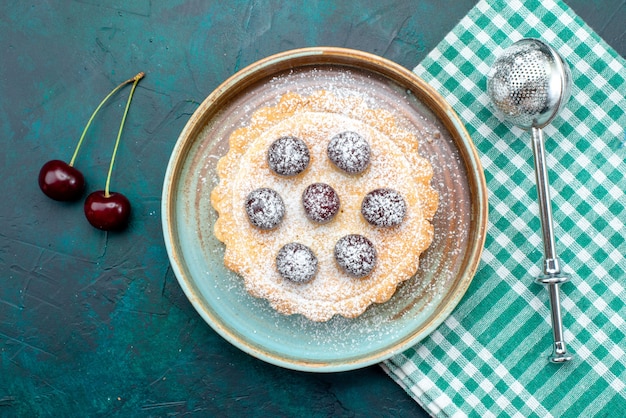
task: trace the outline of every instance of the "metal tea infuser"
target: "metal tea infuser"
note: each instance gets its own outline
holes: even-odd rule
[[[531,131],[540,219],[544,245],[543,274],[534,281],[547,287],[549,294],[553,335],[553,352],[549,358],[552,363],[563,363],[572,359],[572,355],[568,353],[563,334],[559,286],[570,278],[562,273],[556,251],[544,141],[542,128],[548,125],[562,109],[569,98],[571,87],[571,76],[569,68],[560,55],[548,45],[537,39],[525,38],[514,43],[496,59],[487,78],[487,91],[496,111],[502,118],[523,129]]]

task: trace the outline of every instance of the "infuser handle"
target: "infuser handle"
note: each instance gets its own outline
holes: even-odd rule
[[[569,361],[574,357],[567,350],[564,338],[561,311],[560,294],[559,290],[560,284],[568,281],[569,277],[561,272],[560,263],[557,256],[552,217],[549,180],[548,176],[543,133],[541,129],[532,127],[532,146],[534,158],[536,184],[539,206],[539,210],[544,248],[544,256],[543,275],[537,278],[536,282],[548,287],[553,335],[553,353],[549,358],[552,363],[561,363]]]

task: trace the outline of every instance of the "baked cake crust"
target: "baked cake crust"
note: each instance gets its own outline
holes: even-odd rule
[[[243,278],[246,290],[255,297],[267,299],[273,308],[284,314],[301,314],[313,321],[327,321],[337,314],[350,318],[358,316],[373,303],[384,303],[394,294],[399,283],[412,277],[418,270],[420,254],[428,248],[433,238],[432,219],[438,206],[438,193],[429,185],[433,174],[432,164],[418,154],[418,139],[415,134],[398,127],[393,116],[385,110],[369,108],[359,97],[338,97],[327,91],[321,90],[306,97],[292,92],[283,95],[276,106],[261,108],[252,115],[249,125],[235,130],[229,138],[229,152],[218,161],[217,170],[220,181],[211,194],[211,203],[219,215],[214,228],[215,236],[225,244],[224,264]],[[339,268],[333,256],[333,248],[338,240],[347,234],[360,234],[368,238],[376,247],[377,263],[373,271],[364,278],[352,278]],[[327,145],[332,137],[344,131],[357,132],[368,140],[371,149],[370,164],[362,173],[349,174],[337,168],[327,157]],[[373,226],[366,221],[361,213],[361,203],[367,193],[377,188],[390,188],[398,192],[406,202],[406,213],[401,225],[386,228]],[[304,140],[310,152],[310,163],[304,171],[292,177],[279,176],[268,167],[267,150],[274,140],[285,136],[294,136]],[[281,247],[290,242],[298,242],[310,248],[318,258],[318,272],[309,283],[295,283],[281,277],[276,268],[276,256]],[[262,230],[252,225],[247,217],[244,203],[248,194],[259,187],[274,189],[284,200],[285,214],[279,226],[271,230]],[[306,216],[301,199],[304,189],[312,183],[329,183],[338,194],[341,204],[340,210],[330,222],[322,224],[313,222]]]

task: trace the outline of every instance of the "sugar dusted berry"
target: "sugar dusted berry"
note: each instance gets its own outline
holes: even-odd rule
[[[355,132],[349,131],[345,131],[334,136],[329,143],[327,150],[327,154],[330,160],[340,169],[350,174],[356,174],[365,170],[369,164],[370,160],[370,147],[368,141],[362,136]]]
[[[280,176],[294,176],[304,171],[308,166],[310,159],[310,154],[307,146],[303,140],[293,136],[284,136],[274,141],[270,146],[268,150],[268,162],[270,169]]]
[[[346,274],[356,278],[363,278],[370,274],[376,265],[377,257],[376,251],[372,242],[363,235],[353,234],[342,237],[336,244],[334,250],[334,256],[337,263]]]
[[[302,201],[307,217],[313,221],[319,223],[325,223],[330,221],[336,214],[339,210],[340,205],[340,201],[338,196],[334,189],[329,185],[324,183],[313,183],[306,188],[302,195]]]
[[[248,194],[245,204],[245,209],[249,219],[252,224],[262,230],[270,230],[276,228],[282,220],[285,214],[285,206],[283,200],[277,192],[269,188],[260,188],[254,190]]]
[[[311,249],[304,245],[296,242],[292,242],[287,244],[280,249],[276,258],[276,267],[280,275],[286,279],[296,283],[306,283],[312,280],[317,271],[318,261],[315,255]]]
[[[398,225],[403,222],[407,209],[406,204],[402,196],[394,190],[389,188],[379,188],[368,193],[363,199],[361,207],[361,212],[365,219],[372,225],[380,227],[390,227]]]

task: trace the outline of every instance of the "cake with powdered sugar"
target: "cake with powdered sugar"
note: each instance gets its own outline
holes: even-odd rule
[[[433,174],[432,164],[418,153],[419,136],[398,126],[392,114],[385,110],[370,108],[360,97],[339,97],[328,91],[320,90],[306,96],[294,93],[283,94],[277,105],[260,108],[251,116],[250,123],[235,130],[229,138],[229,151],[217,164],[219,183],[211,195],[211,203],[219,214],[214,229],[216,237],[225,244],[224,264],[243,278],[246,289],[251,295],[268,300],[272,307],[283,314],[300,314],[314,321],[326,321],[337,315],[352,318],[362,314],[371,304],[389,301],[400,283],[413,277],[419,268],[420,255],[431,245],[434,233],[431,221],[438,206],[438,195],[430,185]]]

